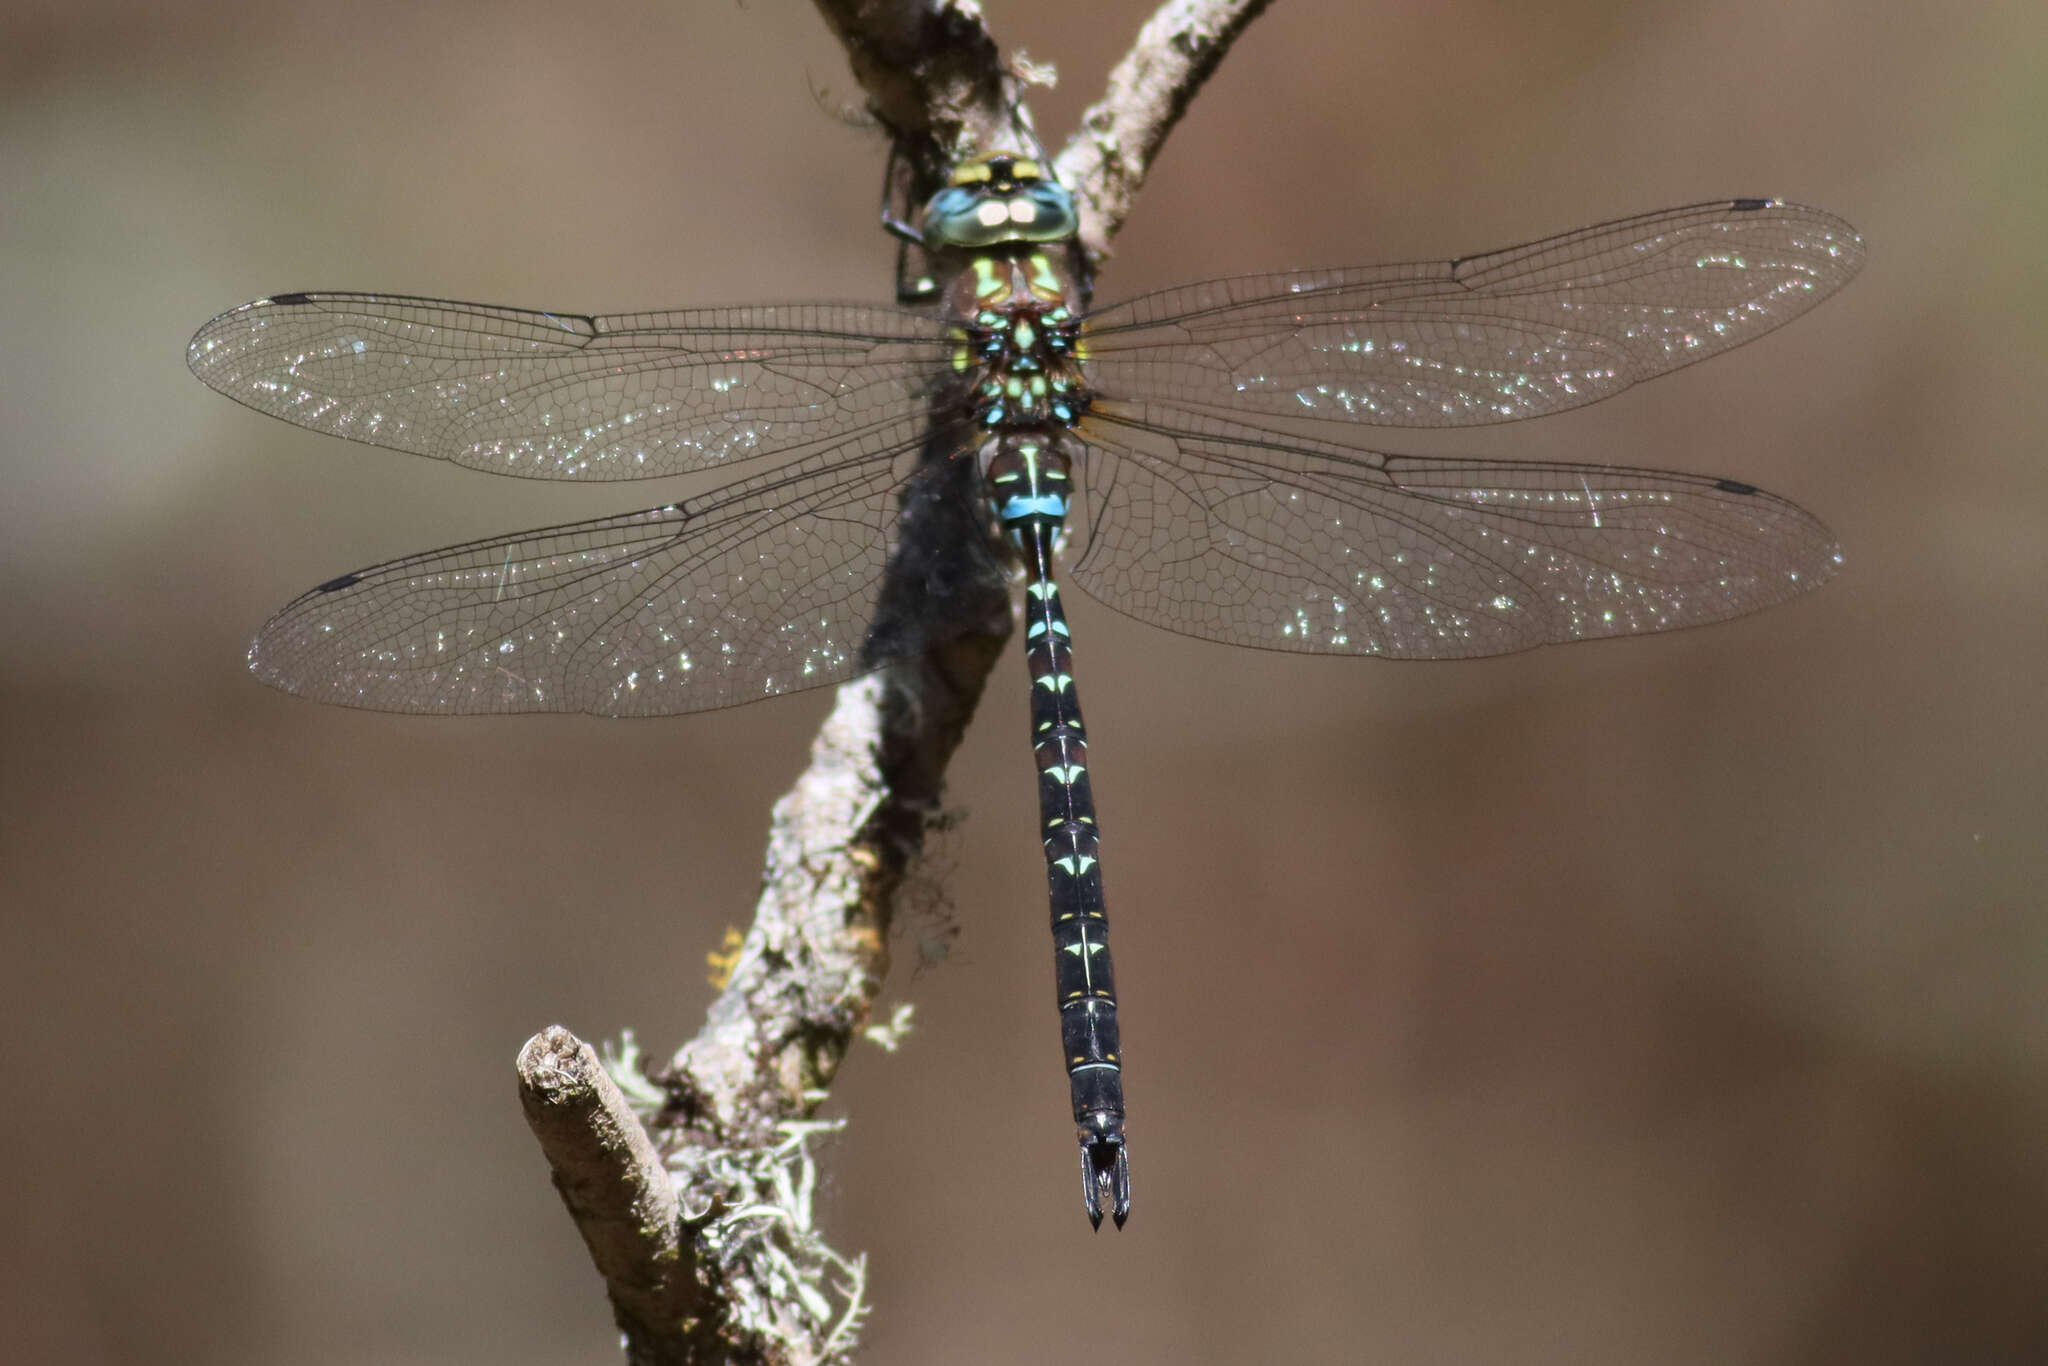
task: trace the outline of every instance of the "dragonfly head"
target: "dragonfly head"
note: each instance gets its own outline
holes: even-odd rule
[[[1071,238],[1078,227],[1078,215],[1071,195],[1035,160],[1007,155],[994,155],[963,163],[954,172],[950,184],[933,196],[923,211],[921,228],[927,243],[934,248],[977,249],[1007,242],[1055,242]]]

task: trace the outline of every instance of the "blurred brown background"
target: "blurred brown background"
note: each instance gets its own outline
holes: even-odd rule
[[[1451,444],[1661,465],[1749,479],[1814,508],[1839,531],[1848,567],[1819,595],[1726,627],[1464,665],[1299,660],[1183,641],[1076,600],[1129,1044],[1137,1213],[1121,1237],[1086,1231],[1057,1055],[1020,664],[1005,661],[953,774],[952,962],[917,974],[907,930],[891,995],[916,1002],[919,1029],[900,1053],[857,1052],[829,1106],[854,1122],[827,1155],[826,1226],[871,1261],[870,1362],[2018,1363],[2048,1360],[2048,916],[2043,916],[2048,318],[2048,18],[2037,4],[1294,2],[1258,22],[1176,134],[1102,284],[1102,296],[1242,269],[1447,256],[1703,196],[1781,194],[1834,209],[1866,232],[1872,264],[1845,295],[1778,336],[1591,410]],[[0,1122],[0,1361],[28,1363],[601,1363],[616,1360],[606,1306],[515,1106],[511,1057],[545,1023],[672,1046],[707,1004],[702,955],[749,912],[770,802],[799,768],[826,695],[668,722],[414,720],[325,709],[270,693],[242,675],[250,630],[297,591],[350,566],[475,535],[655,504],[668,490],[528,486],[297,432],[210,395],[183,370],[184,339],[213,312],[285,288],[356,287],[586,310],[887,294],[892,250],[872,222],[884,144],[831,112],[858,97],[841,57],[806,4],[72,4],[0,14],[0,556],[0,900],[0,991],[11,1080]],[[997,32],[1063,73],[1035,107],[1058,140],[1137,27],[1142,5],[991,3]]]

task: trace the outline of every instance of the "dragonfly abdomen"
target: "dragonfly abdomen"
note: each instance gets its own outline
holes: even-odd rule
[[[1056,990],[1064,1056],[1083,1161],[1085,1206],[1097,1226],[1106,1211],[1122,1227],[1130,1205],[1119,1028],[1099,855],[1099,836],[1088,771],[1087,738],[1074,680],[1071,635],[1051,566],[1069,506],[1072,463],[1060,431],[1024,430],[993,435],[983,450],[986,485],[999,526],[1023,562],[1026,578],[1026,660],[1031,679],[1031,723],[1054,944]]]

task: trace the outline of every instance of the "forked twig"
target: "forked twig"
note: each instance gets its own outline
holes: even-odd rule
[[[518,1056],[522,1103],[564,1199],[606,1284],[631,1362],[643,1366],[695,1363],[822,1363],[846,1360],[862,1313],[862,1263],[826,1248],[809,1220],[811,1116],[868,1017],[886,972],[893,903],[939,804],[944,773],[1010,629],[1007,601],[990,602],[987,628],[843,686],[799,782],[775,807],[761,898],[724,988],[700,1033],[651,1073],[631,1053],[606,1061],[560,1026],[536,1034]],[[1005,68],[974,0],[815,0],[846,50],[874,115],[927,178],[952,161],[1002,147],[1028,124],[1017,74]],[[1100,260],[1172,126],[1240,32],[1269,0],[1171,0],[1151,20],[1055,166],[1084,207],[1083,249]]]

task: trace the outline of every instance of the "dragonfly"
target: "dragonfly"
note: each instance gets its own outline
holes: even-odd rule
[[[190,369],[219,393],[304,428],[504,475],[585,483],[736,471],[710,491],[649,509],[458,544],[339,575],[296,598],[259,629],[247,657],[256,678],[288,692],[340,705],[421,714],[565,712],[642,716],[703,711],[842,681],[975,630],[1019,578],[1063,1046],[1090,1225],[1125,1224],[1131,1201],[1120,1037],[1095,812],[1062,580],[1150,626],[1222,643],[1311,654],[1447,660],[1703,625],[1778,604],[1824,583],[1841,561],[1834,535],[1803,508],[1737,479],[1610,464],[1405,454],[1357,445],[1358,428],[1453,428],[1517,421],[1573,409],[1755,339],[1840,289],[1861,267],[1862,239],[1837,216],[1773,198],[1722,200],[1643,214],[1477,255],[1417,264],[1285,271],[1183,285],[1091,310],[1072,193],[1036,158],[1000,153],[964,161],[901,229],[941,268],[930,302],[777,304],[591,316],[371,293],[278,293],[215,317],[189,343]]]

